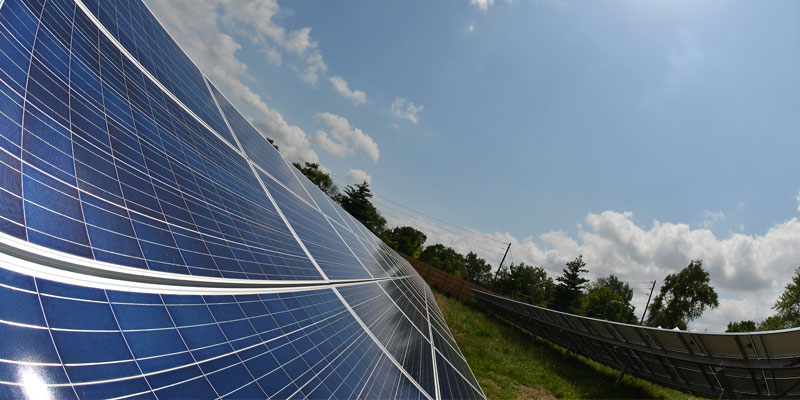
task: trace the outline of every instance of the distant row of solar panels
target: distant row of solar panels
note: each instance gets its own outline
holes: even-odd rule
[[[413,268],[291,166],[230,103],[181,50],[140,0],[0,0],[0,398],[51,396],[58,398],[247,397],[484,398],[483,394],[448,329],[430,291]]]
[[[531,332],[576,353],[618,369],[624,373],[687,392],[716,397],[739,398],[764,397],[769,398],[800,397],[800,329],[759,333],[735,333],[713,334],[662,329],[612,322],[565,313],[534,306],[484,292],[475,291],[477,298],[492,311]]]

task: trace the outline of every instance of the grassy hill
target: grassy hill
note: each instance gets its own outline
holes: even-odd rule
[[[563,357],[564,349],[541,339],[535,339],[528,333],[492,314],[486,312],[476,303],[463,303],[436,292],[436,299],[452,332],[472,370],[487,396],[492,399],[569,398],[636,398],[681,399],[692,398],[686,394],[628,376],[624,378],[619,387],[613,387],[618,371],[581,357],[573,356]]]

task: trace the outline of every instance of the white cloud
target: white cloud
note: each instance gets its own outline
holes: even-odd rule
[[[324,62],[322,57],[318,49],[315,49],[306,59],[306,66],[300,75],[301,79],[313,87],[316,85],[320,75],[324,74],[327,70],[327,66]]]
[[[329,80],[336,91],[343,97],[350,100],[355,104],[358,105],[366,103],[366,95],[364,91],[358,90],[350,90],[348,83],[341,77],[337,76],[329,77]]]
[[[762,235],[748,235],[734,233],[724,238],[717,238],[710,230],[702,228],[692,229],[688,224],[653,222],[650,227],[636,225],[631,212],[606,211],[599,214],[589,213],[575,238],[561,231],[552,231],[537,236],[520,239],[506,233],[482,233],[500,241],[512,243],[511,251],[513,261],[542,266],[554,277],[560,274],[564,264],[579,255],[583,255],[592,279],[613,273],[625,281],[637,281],[657,280],[656,293],[667,274],[675,273],[687,266],[691,259],[701,259],[720,298],[720,307],[714,310],[707,310],[701,319],[690,323],[690,328],[723,332],[728,322],[748,319],[759,321],[772,314],[771,307],[791,277],[800,260],[800,221],[796,218],[775,225]],[[442,243],[464,253],[473,250],[496,266],[499,261],[499,255],[476,247],[475,242],[466,240],[464,235],[448,232],[421,218],[396,218],[386,215],[389,225],[410,225],[420,227],[429,237],[427,244]],[[640,316],[647,296],[646,291],[638,290],[633,302]]]
[[[377,145],[371,137],[358,128],[352,127],[346,118],[327,112],[314,114],[314,117],[327,125],[330,130],[330,135],[325,131],[321,130],[317,131],[313,142],[337,157],[343,157],[355,154],[358,151],[363,151],[376,163],[379,159],[379,149]]]
[[[475,31],[475,26],[472,24],[470,24],[469,26],[468,24],[467,31],[470,33],[474,33]]]
[[[475,5],[483,11],[487,11],[489,7],[493,5],[495,1],[496,0],[470,0],[471,5]]]
[[[314,144],[338,158],[342,158],[354,154],[354,150],[343,143],[336,142],[328,136],[327,132],[320,130],[318,130],[313,138]]]
[[[267,58],[267,61],[271,64],[277,66],[282,66],[282,53],[273,47],[266,46],[260,50]]]
[[[237,104],[249,107],[256,111],[255,118],[250,119],[263,135],[273,138],[280,147],[282,152],[292,159],[314,162],[318,161],[318,156],[310,147],[309,137],[300,127],[289,124],[279,112],[273,108],[245,82],[253,81],[246,64],[237,57],[237,52],[242,46],[235,38],[224,32],[223,27],[234,31],[244,31],[253,42],[260,45],[260,50],[271,64],[280,65],[283,55],[278,49],[305,56],[308,66],[304,80],[313,84],[316,80],[316,74],[324,73],[325,67],[316,43],[310,39],[310,28],[288,31],[274,22],[273,18],[280,9],[276,0],[257,1],[251,0],[216,0],[200,2],[192,0],[150,0],[148,4],[173,37],[215,84],[225,90]]]
[[[363,182],[371,183],[371,176],[366,173],[365,171],[357,169],[349,169],[346,175],[348,181],[354,184],[359,184]]]
[[[397,118],[402,119],[407,119],[416,125],[418,122],[418,113],[424,111],[424,105],[416,105],[402,97],[396,97],[390,108],[390,113]]]
[[[706,210],[703,214],[703,220],[700,226],[704,228],[709,229],[718,221],[724,219],[726,216],[724,212],[720,210],[715,212],[710,211]]]

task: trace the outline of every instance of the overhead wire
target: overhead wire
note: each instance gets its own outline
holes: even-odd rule
[[[502,244],[506,244],[508,243],[503,241],[481,233],[473,229],[469,228],[462,227],[448,222],[441,219],[413,209],[409,207],[396,202],[392,200],[376,194],[375,197],[376,197],[391,203],[427,217],[437,221],[455,228],[469,232],[472,234],[480,236],[486,239],[491,240]]]
[[[378,200],[377,205],[383,213],[397,219],[404,220],[414,225],[415,229],[426,230],[431,230],[438,234],[446,236],[450,234],[457,235],[460,239],[464,240],[469,248],[480,250],[488,255],[496,255],[502,258],[509,243],[481,233],[471,228],[466,228],[449,222],[412,208],[373,192],[373,197]],[[562,274],[562,268],[554,267],[547,259],[529,254],[527,258],[532,259],[542,267],[557,275]],[[648,295],[652,289],[651,285],[646,287],[631,287],[635,290]],[[350,185],[350,181],[335,175],[329,174],[341,184]],[[509,250],[509,255],[504,265],[514,264],[513,250]],[[627,284],[652,284],[652,281],[620,281]],[[491,241],[502,245],[501,249],[494,248],[483,240]],[[407,218],[411,218],[410,222]],[[498,258],[498,266],[500,258]]]
[[[433,231],[438,234],[445,236],[449,234],[442,231],[443,228],[429,222],[423,224],[418,221],[415,216],[409,216],[415,219],[409,220],[406,219],[405,222],[411,224],[416,229],[423,231]],[[483,243],[479,244],[476,244],[474,239],[459,235],[463,239],[465,240],[468,247],[482,250],[482,251],[490,254],[502,256],[504,249],[496,248],[488,248]],[[398,219],[404,219],[398,215],[395,212],[384,209],[382,213]],[[448,230],[448,232],[458,235],[457,233]]]
[[[422,217],[418,215],[414,215],[396,207],[390,205],[383,202],[377,202],[378,206],[384,210],[384,211],[388,209],[406,216],[423,221],[433,226],[435,226],[439,229],[459,236],[466,239],[489,246],[493,245],[493,243],[488,243],[481,237],[470,235],[469,232],[460,232],[436,223]],[[502,243],[503,251],[508,244],[509,243]]]
[[[506,246],[508,243],[498,239],[479,232],[471,228],[466,228],[449,222],[412,208],[373,192],[373,197],[380,200],[403,208],[414,213],[436,221],[472,235],[481,237],[483,239],[493,241]],[[344,179],[335,175],[331,174],[332,177],[337,179],[341,183],[339,184],[352,184]]]
[[[441,229],[448,232],[458,235],[465,238],[469,238],[472,240],[481,240],[479,239],[470,237],[460,232],[455,231],[446,227],[444,227],[429,221],[428,222],[432,225],[436,226]],[[419,217],[406,212],[395,207],[390,206],[382,203],[382,207],[388,208],[396,212],[412,218],[419,218]],[[503,243],[504,246],[509,243]]]
[[[379,195],[373,193],[374,197],[380,200],[375,204],[383,214],[402,220],[411,224],[423,231],[433,231],[438,234],[445,236],[457,235],[460,239],[464,241],[468,248],[478,250],[489,255],[496,255],[501,257],[504,254],[505,248],[508,244],[475,231],[471,229],[466,229],[410,208],[401,204]],[[493,248],[491,243],[486,243],[486,239],[502,244],[503,248]],[[432,221],[430,219],[438,221],[461,230],[460,232],[447,227]],[[342,183],[348,182],[335,175],[331,175]],[[410,213],[404,210],[408,210],[418,215]],[[411,218],[410,222],[407,218]]]

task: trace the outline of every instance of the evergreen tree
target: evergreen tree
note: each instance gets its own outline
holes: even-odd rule
[[[580,275],[589,271],[583,267],[587,266],[582,259],[582,254],[574,260],[566,264],[566,268],[563,269],[562,276],[557,277],[558,284],[555,289],[554,296],[550,299],[549,306],[552,309],[572,313],[576,313],[580,309],[584,286],[589,280]]]
[[[385,230],[386,220],[381,215],[369,199],[373,196],[366,181],[362,183],[354,186],[350,185],[346,187],[343,194],[339,197],[339,201],[343,209],[348,212],[371,231],[379,236]]]

